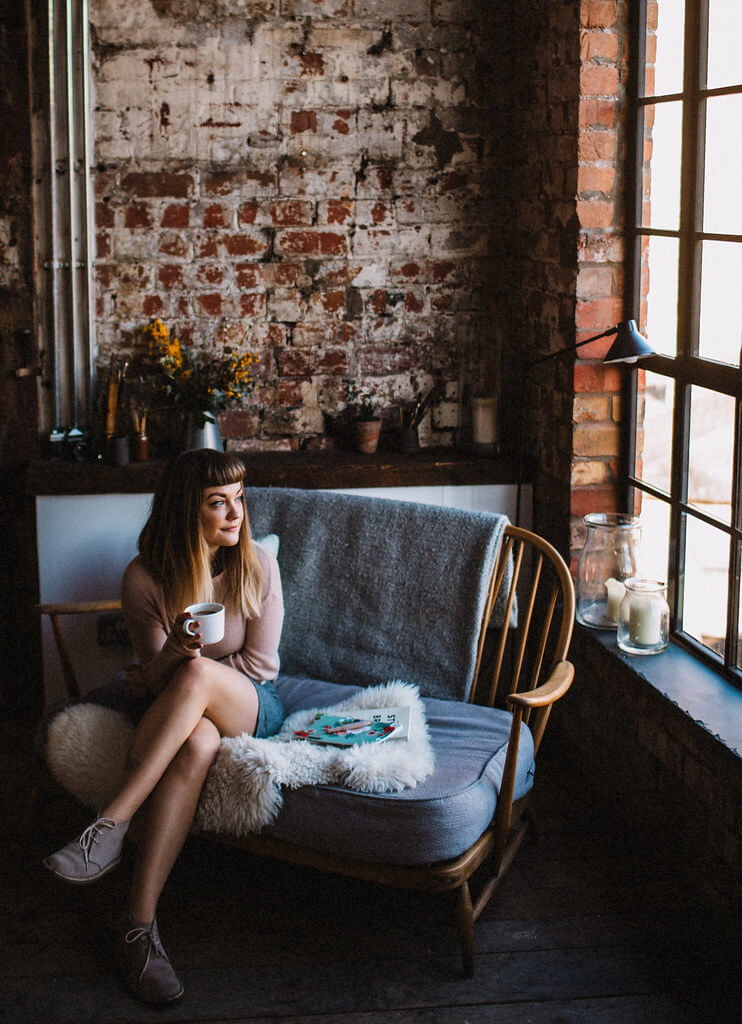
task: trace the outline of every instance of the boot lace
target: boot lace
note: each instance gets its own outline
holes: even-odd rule
[[[125,936],[125,942],[130,945],[136,943],[146,938],[147,942],[146,953],[143,966],[140,975],[140,980],[143,975],[152,957],[164,957],[167,961],[167,956],[161,943],[155,927],[153,926],[149,929],[139,926],[135,926],[128,931]]]
[[[89,862],[90,851],[93,844],[98,844],[103,834],[103,829],[110,829],[115,827],[115,822],[107,818],[99,818],[94,823],[84,830],[79,839],[79,844],[83,852],[86,866]]]

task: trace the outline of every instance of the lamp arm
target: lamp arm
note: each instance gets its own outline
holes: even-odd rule
[[[570,345],[541,357],[532,361],[527,364],[526,369],[528,371],[534,366],[549,360],[569,351],[575,351],[581,347],[595,341],[618,333],[618,327],[613,327],[601,333],[578,343]]]

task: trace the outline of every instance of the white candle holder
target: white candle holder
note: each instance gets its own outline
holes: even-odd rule
[[[667,586],[664,582],[640,578],[632,578],[624,581],[626,592],[618,611],[617,640],[619,648],[629,654],[644,655],[660,653],[667,648],[669,637],[669,608],[666,597]]]

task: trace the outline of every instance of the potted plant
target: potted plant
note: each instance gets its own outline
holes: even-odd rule
[[[185,433],[183,444],[185,450],[204,447],[223,449],[217,418],[218,413],[234,406],[253,391],[256,382],[249,368],[258,359],[254,353],[246,352],[240,355],[230,347],[226,347],[221,354],[201,349],[187,350],[162,321],[157,318],[141,329],[147,343],[151,369],[151,386],[154,393],[183,412],[185,417]]]
[[[376,407],[376,399],[371,392],[358,386],[355,382],[349,381],[347,385],[347,405],[349,436],[352,444],[361,454],[371,454],[375,452],[378,444],[381,426],[381,421],[377,414]]]

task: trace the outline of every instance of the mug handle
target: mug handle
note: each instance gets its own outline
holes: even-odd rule
[[[191,630],[192,629],[188,627],[194,626],[195,627],[197,620],[193,618],[188,618],[182,625],[184,632],[190,636],[195,636],[195,632]]]

